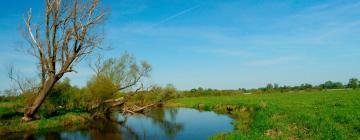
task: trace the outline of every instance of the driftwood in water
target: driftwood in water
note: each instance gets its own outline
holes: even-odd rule
[[[149,107],[156,105],[155,104],[151,104],[141,107],[139,107],[135,105],[133,106],[137,108],[133,111],[136,112],[140,112],[148,108]]]
[[[125,114],[129,113],[132,114],[143,113],[145,109],[149,108],[150,107],[156,105],[154,104],[150,104],[142,107],[139,107],[135,105],[132,106],[134,107],[129,107],[125,106],[122,108],[122,112]]]
[[[131,107],[127,105],[126,106],[126,101],[124,97],[119,97],[121,98],[113,99],[106,100],[102,103],[109,104],[112,106],[110,107],[120,107],[120,111],[124,114],[131,114],[144,113],[144,110],[148,109],[148,108],[153,106],[157,104],[151,104],[140,107],[136,105],[132,105]],[[93,108],[95,108],[99,106],[100,104],[97,105],[92,107]]]
[[[123,106],[121,105],[125,104],[126,101],[124,97],[119,97],[121,98],[113,99],[105,100],[104,103],[111,103],[112,108],[113,107],[118,106]]]
[[[124,104],[125,104],[126,101],[124,97],[119,97],[121,98],[114,99],[110,99],[106,100],[101,103],[99,103],[91,105],[90,109],[94,109],[98,107],[102,104],[111,104],[112,107],[121,106]]]
[[[109,99],[104,101],[104,103],[110,103],[115,102],[124,101],[125,100],[124,97],[119,97],[121,98],[113,99]]]

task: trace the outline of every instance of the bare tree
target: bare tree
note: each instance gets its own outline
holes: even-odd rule
[[[45,0],[45,10],[43,27],[38,24],[32,25],[32,14],[30,9],[25,18],[26,28],[26,38],[30,44],[28,48],[27,52],[36,57],[39,63],[39,67],[41,78],[40,88],[36,98],[30,106],[25,111],[23,121],[28,121],[32,119],[35,113],[41,105],[51,89],[52,89],[55,83],[66,73],[74,71],[73,69],[74,65],[93,52],[93,50],[99,46],[102,40],[100,32],[96,27],[104,20],[105,12],[99,5],[99,0],[91,0],[87,1],[81,0]]]
[[[17,93],[21,94],[26,93],[34,93],[38,91],[38,83],[36,79],[32,78],[22,78],[24,77],[20,75],[20,72],[16,71],[14,66],[13,65],[9,65],[8,70],[8,76],[11,81],[15,83],[14,91]],[[21,92],[18,92],[19,91]]]

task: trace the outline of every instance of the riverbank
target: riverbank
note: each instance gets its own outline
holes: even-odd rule
[[[167,107],[186,107],[203,109],[207,110],[211,110],[222,113],[228,113],[237,120],[233,123],[236,130],[232,132],[219,134],[212,137],[210,139],[222,140],[237,139],[358,139],[360,136],[360,111],[358,108],[360,105],[360,90],[343,90],[341,91],[326,91],[310,92],[271,94],[248,95],[240,96],[227,96],[205,97],[181,98],[168,101],[165,105]]]
[[[56,129],[66,128],[67,129],[75,129],[79,128],[83,126],[89,121],[90,117],[91,116],[87,113],[74,113],[70,112],[63,115],[48,118],[44,119],[35,120],[28,122],[21,122],[21,116],[17,116],[10,119],[3,119],[1,120],[0,131],[0,135],[8,135],[14,133],[25,132],[29,132],[33,133],[40,132],[43,130]]]
[[[20,99],[13,99],[15,100],[4,101],[0,102],[0,135],[7,135],[12,133],[27,132],[31,132],[33,133],[39,131],[51,129],[65,128],[76,128],[81,126],[87,123],[90,118],[90,113],[84,113],[68,112],[64,114],[52,117],[39,119],[40,120],[35,120],[28,122],[21,122],[21,118],[23,115],[23,104]]]

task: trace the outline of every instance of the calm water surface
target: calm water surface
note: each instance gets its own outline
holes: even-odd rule
[[[97,121],[93,123],[86,129],[72,131],[48,132],[37,134],[32,134],[24,136],[28,139],[36,139],[41,140],[52,139],[50,140],[59,139],[82,140],[95,139],[99,139],[103,140],[107,139],[134,140],[171,140],[169,139],[178,140],[201,140],[220,132],[228,132],[233,130],[233,127],[231,123],[233,119],[226,115],[217,114],[213,112],[205,111],[199,111],[194,109],[182,108],[178,108],[174,109],[155,109],[147,113],[147,115],[137,115],[125,117],[117,113],[116,112],[115,117],[118,122],[102,121]],[[24,137],[18,137],[21,139]]]

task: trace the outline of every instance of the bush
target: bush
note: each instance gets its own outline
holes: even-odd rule
[[[157,96],[156,97],[155,101],[158,102],[163,102],[177,97],[177,91],[175,87],[173,85],[169,84],[164,88],[163,88],[159,86],[153,86],[150,91],[150,94],[155,95],[153,96]]]
[[[104,101],[105,100],[113,98],[114,96],[117,92],[118,91],[117,86],[114,85],[111,79],[101,76],[100,76],[93,78],[87,85],[87,92],[85,92],[89,95],[91,95],[90,98],[91,100],[99,103]]]
[[[172,84],[168,84],[164,89],[162,94],[163,94],[162,98],[163,96],[162,100],[165,101],[176,97],[176,89]]]
[[[118,88],[114,83],[113,85],[112,79],[108,78],[104,76],[98,76],[96,77],[95,77],[88,82],[87,87],[85,94],[88,105],[88,110],[91,110],[96,109],[95,112],[104,112],[109,108],[103,102],[108,99],[110,99],[114,97],[118,92]]]
[[[46,118],[54,116],[63,115],[69,112],[81,113],[82,112],[88,112],[90,111],[99,113],[105,112],[108,108],[103,102],[108,99],[112,99],[118,90],[116,85],[114,85],[111,79],[100,76],[92,78],[87,84],[87,87],[81,89],[74,86],[71,86],[69,78],[66,78],[62,81],[60,81],[54,85],[53,89],[52,89],[39,110],[39,115]],[[34,99],[36,93],[24,93],[25,101],[31,103],[30,101]]]
[[[50,92],[39,111],[40,115],[40,116],[47,117],[66,114],[68,112],[84,112],[86,109],[86,104],[84,104],[84,94],[83,90],[73,86],[71,86],[69,78],[66,78],[62,81],[60,81],[54,85],[53,89]],[[31,95],[33,94],[29,94],[26,98],[31,99]]]

